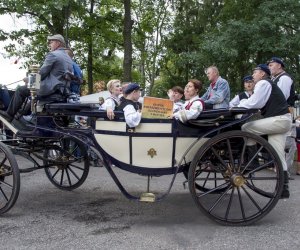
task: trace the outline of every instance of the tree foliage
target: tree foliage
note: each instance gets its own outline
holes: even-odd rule
[[[107,81],[112,78],[118,78],[126,80],[140,81],[146,88],[149,94],[156,96],[166,96],[166,90],[175,85],[184,86],[189,78],[198,78],[203,81],[207,82],[204,72],[209,65],[216,65],[219,69],[221,75],[229,81],[233,94],[242,90],[241,80],[245,74],[251,74],[253,67],[259,63],[265,63],[271,56],[278,56],[283,58],[287,65],[287,70],[297,80],[300,76],[300,65],[299,61],[300,49],[300,2],[296,0],[240,0],[236,1],[230,0],[169,0],[165,1],[161,0],[55,0],[2,0],[0,4],[0,14],[14,13],[18,16],[27,17],[32,24],[34,28],[30,30],[24,29],[7,33],[0,30],[0,42],[10,38],[22,46],[22,50],[18,50],[15,44],[8,45],[5,49],[11,54],[16,54],[28,59],[28,63],[41,63],[47,51],[46,36],[50,34],[60,33],[67,37],[70,44],[74,50],[77,61],[85,71],[91,92],[93,81]],[[125,45],[129,43],[132,47],[131,55],[133,62],[122,59],[125,49]],[[123,36],[125,21],[132,26],[130,37]],[[124,4],[131,9],[125,13]],[[30,44],[25,43],[26,39],[30,39]]]

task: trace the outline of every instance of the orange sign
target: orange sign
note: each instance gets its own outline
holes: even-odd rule
[[[142,112],[142,118],[153,118],[166,119],[170,119],[173,113],[173,101],[166,99],[150,97],[144,97]]]

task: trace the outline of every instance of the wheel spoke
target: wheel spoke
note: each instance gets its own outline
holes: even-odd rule
[[[250,189],[259,194],[262,196],[269,198],[275,198],[276,194],[277,193],[273,194],[275,193],[265,192],[265,191],[261,189],[256,187],[257,186],[251,185],[247,180],[245,184],[250,188]]]
[[[0,190],[2,194],[6,201],[8,201],[9,200],[2,188],[0,185]]]
[[[3,158],[3,159],[0,164],[1,167],[7,159],[6,154]]]
[[[262,145],[259,149],[252,157],[248,162],[245,167],[242,171],[242,175],[244,173],[247,168],[248,170],[248,166],[249,168],[251,164],[258,155],[262,149],[263,147]],[[259,170],[263,169],[261,168],[262,166],[259,167],[253,170],[250,171],[254,172],[252,171],[257,170],[255,171]]]
[[[207,182],[209,175],[210,177],[210,172],[208,172],[208,173],[205,180],[204,181],[203,185],[202,185],[205,189],[205,186]]]
[[[225,179],[222,177],[215,177],[209,178],[203,177],[199,178],[201,177],[197,178],[194,179],[197,180],[202,181],[200,180],[204,181],[207,180],[212,181],[217,180],[215,181],[219,180],[220,181]],[[210,173],[212,173],[211,171]]]
[[[213,210],[219,203],[222,199],[228,192],[231,188],[231,186],[227,186],[229,187],[225,190],[226,191],[222,193],[215,202],[210,208],[209,210],[208,208],[208,213],[209,211],[210,215]]]
[[[232,150],[231,145],[229,139],[226,140],[226,141],[228,152],[230,163],[230,164],[232,168],[233,171],[234,169],[234,162]]]
[[[197,197],[200,198],[214,192],[219,190],[220,189],[227,187],[227,186],[231,184],[227,182],[226,182],[222,184],[212,189],[211,189],[208,191],[201,194],[198,194]]]
[[[77,179],[78,181],[80,179],[76,173],[69,167],[67,169],[71,170],[70,171]]]
[[[78,166],[73,164],[69,164],[69,168],[71,166],[74,168],[78,169],[82,171],[84,171],[84,168]]]
[[[273,159],[272,161],[270,161],[266,163],[265,163],[258,167],[248,172],[248,174],[254,173],[264,169],[265,169],[269,168],[267,167],[274,164],[274,163]],[[243,171],[242,170],[242,174],[243,174],[249,165],[248,163],[247,165]]]
[[[238,172],[242,171],[241,170],[241,166],[245,160],[245,156],[246,150],[247,138],[246,141],[244,137],[243,140],[244,138],[243,142],[244,141],[242,149],[240,156],[240,160],[241,159],[238,165]]]
[[[63,183],[64,171],[64,170],[65,169],[60,170],[62,171],[61,176],[60,184],[62,187]]]
[[[51,178],[54,179],[56,175],[59,171],[61,169],[57,169],[55,173],[53,174]]]
[[[261,208],[250,194],[243,185],[242,187],[241,185],[241,187],[246,194],[252,202],[257,208],[261,213],[262,211],[262,209]]]
[[[71,180],[69,174],[68,168],[67,167],[66,172],[69,184],[69,186],[72,186]]]
[[[8,183],[3,180],[2,182],[0,179],[0,185],[3,185],[7,187],[12,189],[14,187],[12,185]]]
[[[277,180],[280,179],[276,176],[277,177],[261,177],[251,176],[251,175],[250,173],[249,177],[244,177],[245,180]]]
[[[240,207],[243,219],[245,220],[245,212],[243,203],[242,198],[240,191],[240,189],[238,186],[237,189],[239,199]]]
[[[220,162],[225,168],[226,170],[227,166],[226,163],[224,161],[220,156],[218,152],[214,149],[214,147],[211,148],[211,149],[214,154]]]
[[[230,197],[227,208],[226,207],[225,220],[228,221],[228,217],[232,202],[235,188],[233,185],[232,189],[232,193],[231,191]]]

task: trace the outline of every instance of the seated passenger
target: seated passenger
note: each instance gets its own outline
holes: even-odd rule
[[[177,111],[181,110],[184,104],[184,102],[180,99],[183,97],[184,91],[180,86],[174,86],[168,93],[170,100],[172,100],[174,103],[173,109],[173,113],[177,112]]]
[[[120,101],[119,96],[120,95],[122,91],[121,82],[120,80],[114,79],[115,80],[110,80],[107,84],[107,89],[111,94],[111,96],[107,98],[103,104],[101,105],[100,110],[106,110],[107,112],[107,116],[110,120],[114,119],[114,113],[113,111],[120,105]]]
[[[244,87],[245,91],[237,95],[230,101],[229,105],[230,109],[231,107],[235,107],[241,102],[239,101],[243,99],[247,99],[253,94],[254,84],[253,77],[249,75],[250,76],[245,76],[243,79]]]
[[[196,119],[200,114],[203,109],[204,111],[204,103],[199,97],[199,92],[201,91],[202,87],[202,82],[196,79],[190,79],[185,87],[184,92],[185,97],[186,101],[182,108],[182,109],[177,112],[174,113],[173,116],[175,119],[179,119],[181,122],[185,122],[191,119]]]
[[[214,109],[227,108],[229,107],[230,93],[230,88],[228,83],[227,80],[226,80],[219,76],[219,72],[217,67],[213,66],[209,66],[206,71],[206,74],[210,82],[210,84],[206,92],[201,98],[204,102],[206,106],[206,109],[210,109],[210,108]]]
[[[130,83],[123,92],[124,92],[124,96],[126,96],[127,97],[123,98],[121,103],[118,107],[117,110],[122,111],[124,111],[124,114],[125,120],[128,126],[132,128],[138,126],[141,120],[141,106],[139,102],[138,101],[140,97],[141,93],[141,89],[139,85],[135,83]]]

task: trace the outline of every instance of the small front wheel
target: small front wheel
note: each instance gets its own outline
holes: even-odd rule
[[[229,131],[216,136],[204,143],[195,156],[190,167],[188,177],[190,191],[194,200],[199,208],[210,218],[222,224],[229,225],[248,225],[259,220],[269,213],[277,203],[281,195],[283,186],[283,173],[281,161],[273,148],[266,140],[259,136],[241,131]],[[252,146],[247,146],[251,139]],[[271,167],[276,171],[268,171]]]
[[[72,190],[82,185],[86,179],[88,175],[89,169],[89,159],[86,146],[82,142],[75,138],[69,137],[63,137],[62,139],[47,146],[44,152],[44,161],[45,171],[48,178],[55,186],[61,189],[68,190]]]

